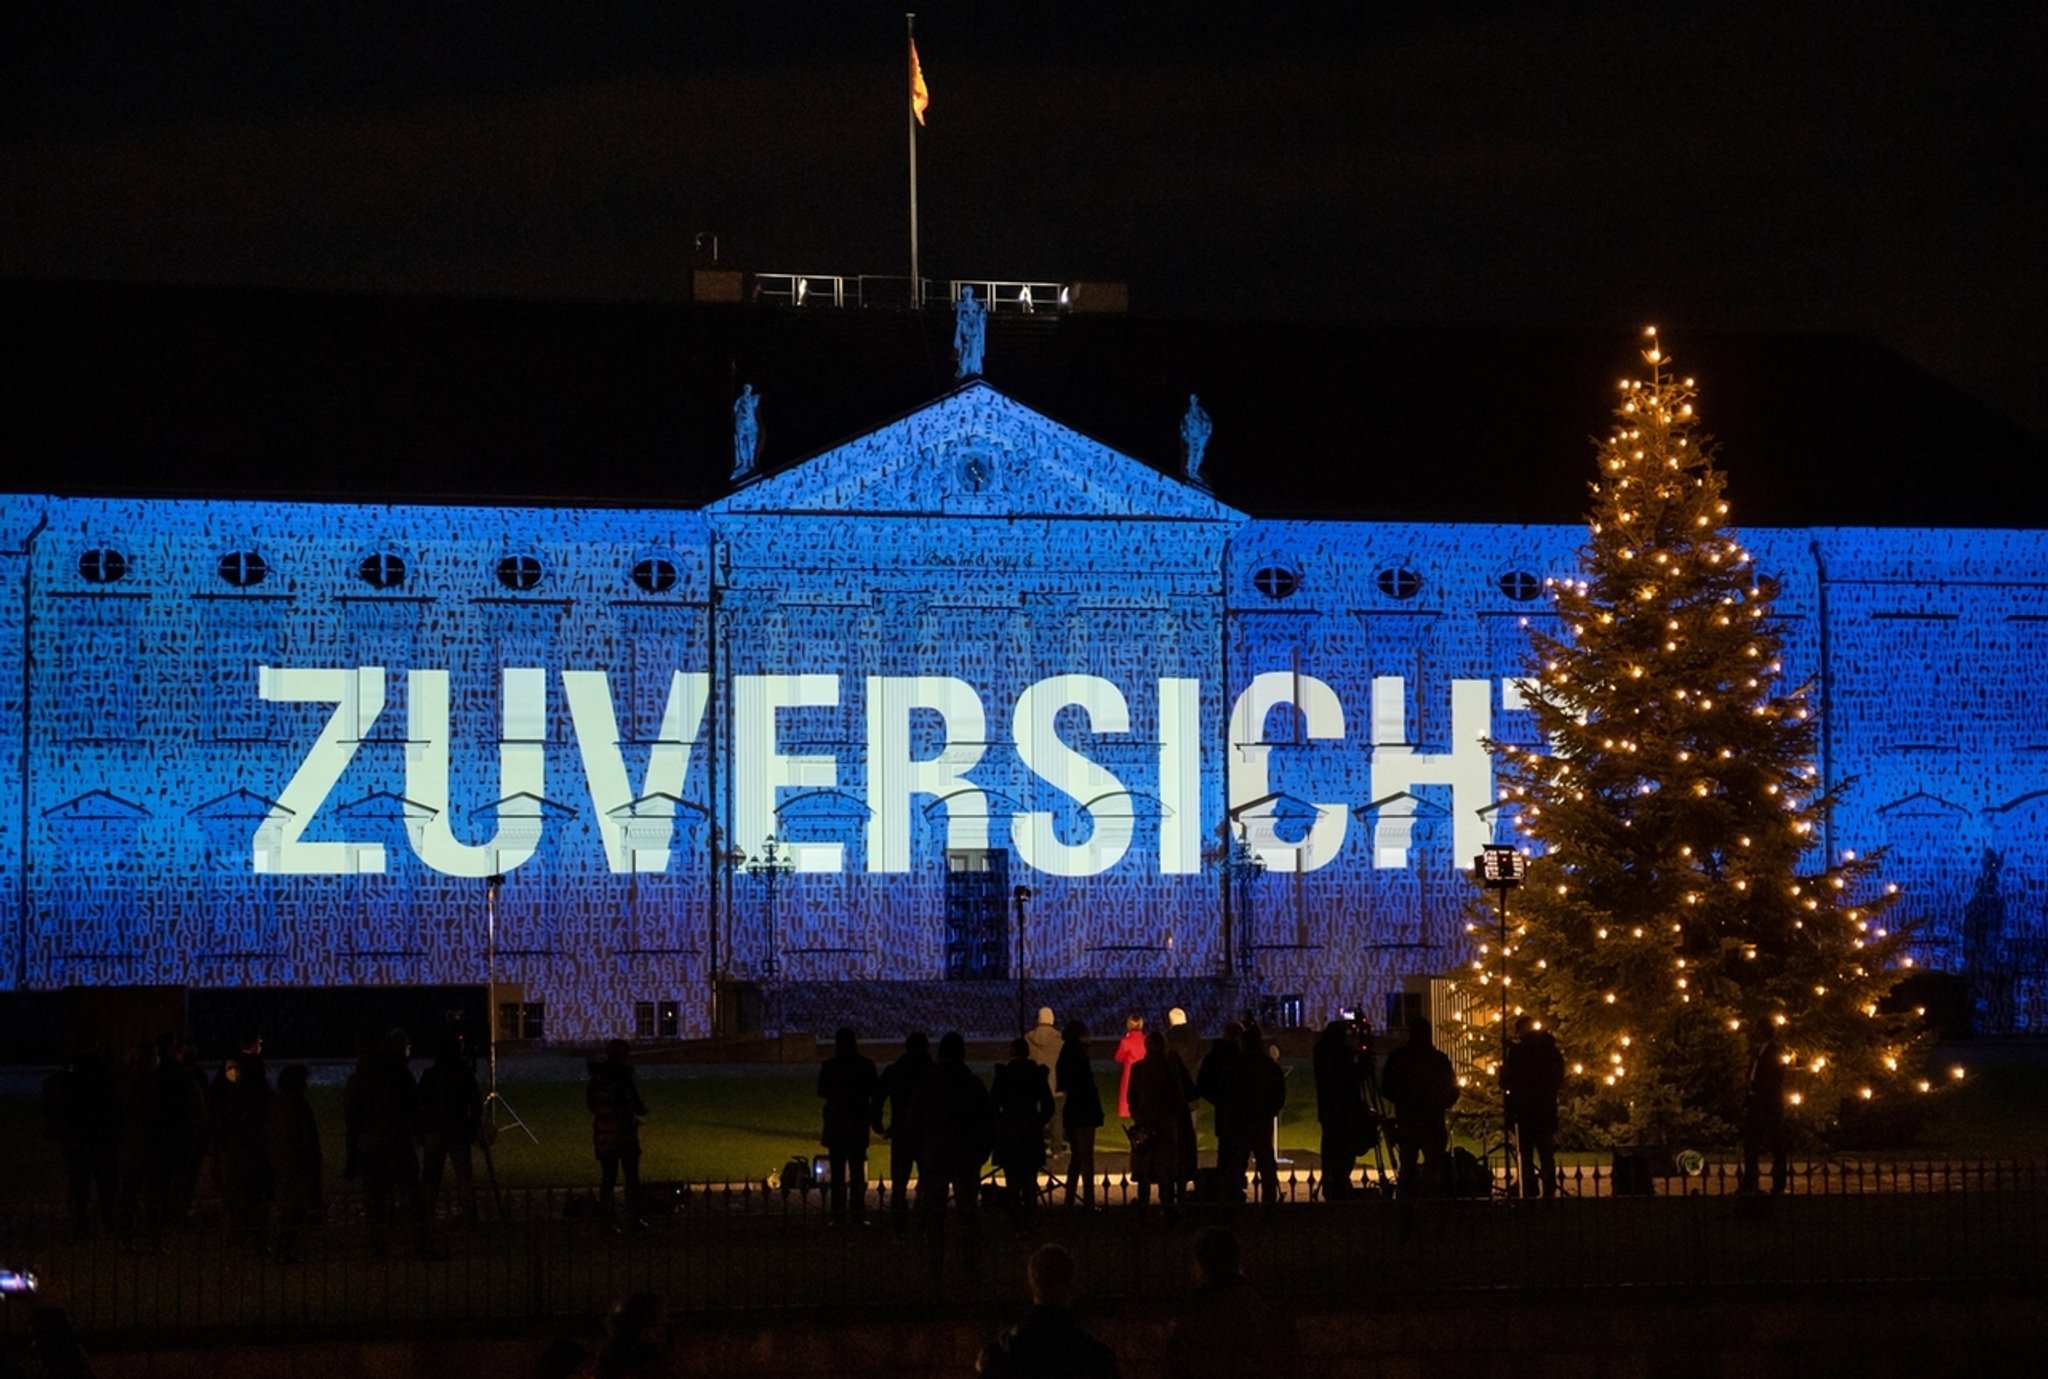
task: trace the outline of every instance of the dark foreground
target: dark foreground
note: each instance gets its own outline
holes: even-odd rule
[[[1134,1374],[1188,1288],[1187,1245],[1200,1225],[1227,1220],[1242,1236],[1247,1274],[1301,1313],[1305,1342],[1346,1359],[1316,1373],[1418,1374],[1483,1372],[1470,1343],[1483,1332],[1498,1359],[1523,1346],[1579,1356],[1571,1373],[1673,1372],[1671,1354],[1757,1346],[1800,1349],[1807,1324],[1839,1313],[1836,1359],[1890,1335],[1858,1369],[1877,1374],[1918,1356],[1917,1374],[1974,1372],[1954,1367],[2007,1336],[2045,1338],[2037,1303],[2048,1280],[2048,1165],[1976,1163],[1898,1175],[1833,1177],[1777,1199],[1688,1192],[1682,1179],[1647,1197],[1584,1194],[1558,1201],[1425,1200],[1410,1208],[1375,1196],[1334,1205],[1311,1200],[1303,1179],[1274,1207],[1190,1208],[1176,1219],[1115,1200],[1099,1214],[1045,1206],[1021,1229],[993,1205],[978,1212],[979,1258],[969,1256],[958,1210],[949,1210],[938,1265],[916,1224],[901,1238],[872,1206],[867,1226],[833,1227],[817,1196],[725,1188],[660,1190],[643,1230],[585,1215],[581,1193],[511,1192],[477,1224],[436,1223],[432,1258],[416,1258],[400,1233],[380,1260],[352,1202],[338,1201],[288,1265],[205,1224],[171,1235],[160,1254],[101,1239],[65,1239],[59,1221],[29,1215],[4,1222],[8,1264],[38,1272],[45,1302],[62,1303],[107,1373],[239,1373],[223,1356],[292,1345],[295,1372],[423,1374],[472,1370],[450,1347],[540,1347],[552,1333],[585,1333],[610,1299],[643,1290],[665,1294],[707,1373],[966,1373],[976,1337],[1017,1306],[1024,1257],[1055,1238],[1076,1254],[1087,1309],[1104,1332],[1127,1330]],[[335,1366],[367,1340],[386,1349],[367,1369],[305,1369],[316,1353]],[[27,1309],[10,1303],[0,1322],[18,1340]],[[1693,1320],[1711,1311],[1735,1330],[1702,1332]],[[1774,1316],[1776,1343],[1746,1333]],[[1910,1312],[1919,1341],[1890,1329]],[[1534,1318],[1581,1317],[1562,1332]],[[1377,1317],[1371,1345],[1356,1330],[1364,1317]],[[1957,1328],[1973,1340],[1927,1345]],[[2004,1299],[2035,1300],[2006,1316]]]

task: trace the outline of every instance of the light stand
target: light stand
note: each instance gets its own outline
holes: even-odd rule
[[[490,1154],[490,1142],[496,1138],[499,1109],[537,1146],[538,1138],[499,1093],[497,1046],[498,1011],[496,1007],[498,985],[495,938],[498,895],[505,881],[503,874],[486,876],[486,913],[487,977],[492,1007],[486,1022],[487,1036],[489,1089],[484,1102],[487,1130],[484,1148],[486,1165],[491,1174],[495,1192],[496,1177]]]
[[[778,950],[779,926],[778,896],[779,882],[795,870],[794,860],[784,851],[784,846],[772,832],[763,842],[761,856],[743,861],[743,868],[748,874],[761,880],[765,888],[767,916],[766,950],[763,966],[763,994],[762,1025],[764,1034],[771,1026],[771,1000],[779,973]]]
[[[1030,1028],[1026,978],[1026,935],[1027,902],[1035,895],[1031,887],[1019,885],[1013,891],[1017,945],[1017,1029],[1021,1032]]]
[[[1508,1019],[1508,892],[1523,883],[1528,860],[1512,845],[1487,844],[1475,861],[1475,875],[1484,888],[1496,891],[1499,898],[1499,948],[1501,964],[1499,1021],[1501,1049],[1499,1075],[1504,1077],[1508,1053],[1509,1028]],[[1517,1165],[1513,1149],[1514,1131],[1512,1115],[1503,1086],[1503,1133],[1504,1179],[1510,1197],[1515,1193]]]

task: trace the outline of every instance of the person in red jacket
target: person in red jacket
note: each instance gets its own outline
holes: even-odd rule
[[[1118,1103],[1120,1117],[1127,1120],[1132,1116],[1129,1098],[1132,1067],[1146,1056],[1146,1042],[1143,1017],[1132,1012],[1126,1016],[1126,1032],[1114,1052],[1114,1058],[1121,1066],[1121,1074]]]

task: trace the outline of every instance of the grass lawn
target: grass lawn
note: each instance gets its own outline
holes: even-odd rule
[[[650,1180],[760,1181],[794,1155],[818,1153],[819,1108],[813,1067],[642,1067],[640,1083],[650,1112],[643,1130],[643,1177]],[[1936,1097],[1914,1143],[1879,1153],[2009,1158],[2038,1158],[2048,1147],[2048,1059],[2032,1057],[1975,1060],[1966,1052],[1938,1063],[1971,1062],[1970,1077]],[[582,1084],[564,1060],[561,1076],[508,1076],[501,1087],[507,1103],[533,1131],[538,1144],[507,1122],[494,1150],[501,1183],[509,1186],[585,1185],[596,1178]],[[10,1169],[0,1180],[0,1204],[61,1195],[61,1168],[53,1146],[45,1139],[34,1079],[18,1078],[0,1099],[0,1158]],[[1319,1138],[1308,1068],[1294,1067],[1281,1128],[1282,1153],[1315,1150]],[[342,1163],[340,1069],[324,1069],[311,1093],[325,1142],[329,1174],[338,1174]],[[1105,1106],[1113,1109],[1117,1075],[1113,1068],[1097,1076]],[[1119,1151],[1124,1147],[1113,1120],[1100,1135],[1100,1152]],[[1214,1150],[1203,1111],[1201,1148]]]

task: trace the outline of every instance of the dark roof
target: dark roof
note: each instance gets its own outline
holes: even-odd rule
[[[10,419],[11,487],[19,491],[649,505],[701,503],[725,491],[732,396],[747,381],[762,395],[763,467],[791,464],[946,392],[953,384],[948,313],[795,311],[668,302],[460,299],[11,280],[0,296],[18,348]],[[1216,421],[1206,474],[1223,500],[1256,515],[1577,522],[1618,378],[1638,367],[1637,340],[1596,333],[1483,330],[1365,322],[1292,323],[1037,315],[991,321],[987,381],[1027,405],[1161,469],[1178,464],[1178,422],[1192,390]],[[2037,482],[2047,446],[1865,336],[1687,334],[1681,323],[1664,323],[1679,368],[1700,378],[1704,424],[1718,438],[1738,521],[1748,525],[2048,526],[2048,499]]]

